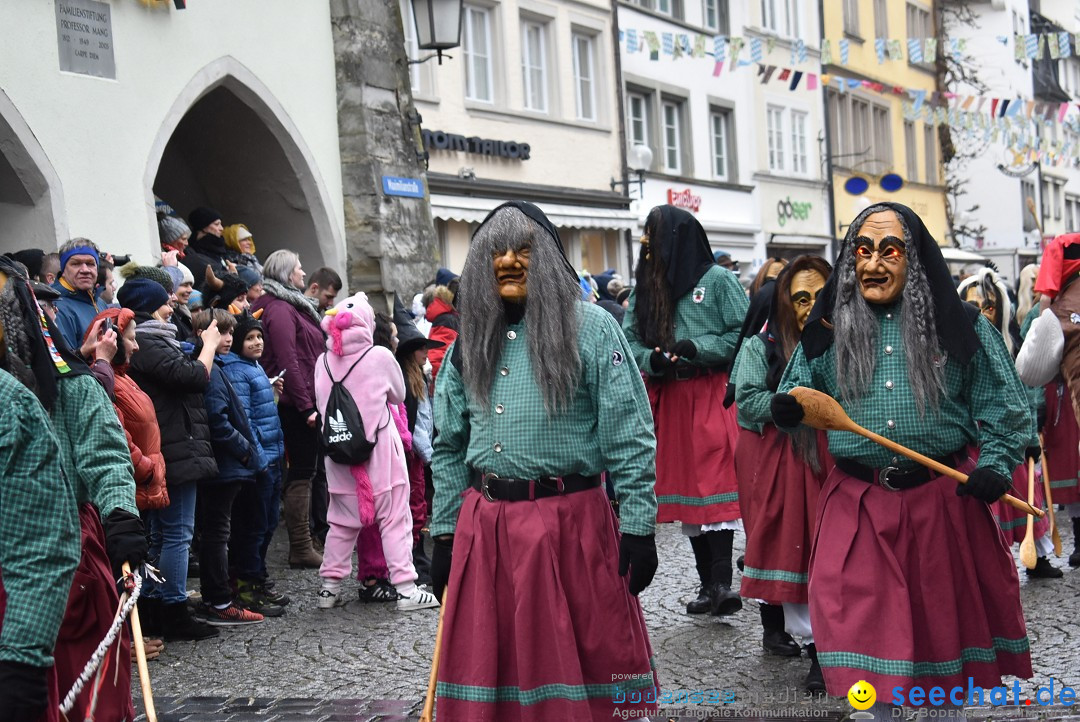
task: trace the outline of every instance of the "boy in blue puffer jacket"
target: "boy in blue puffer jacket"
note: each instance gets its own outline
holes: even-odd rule
[[[259,542],[256,556],[234,548],[231,555],[238,582],[237,603],[254,611],[273,615],[291,600],[287,596],[273,591],[266,567],[266,555],[274,532],[277,528],[283,481],[284,437],[277,410],[273,385],[258,362],[264,347],[262,325],[258,318],[246,312],[233,317],[236,321],[232,351],[222,358],[223,369],[247,414],[256,443],[260,446],[267,465],[265,471],[259,472],[254,487],[245,487],[235,501],[233,514],[258,530]]]

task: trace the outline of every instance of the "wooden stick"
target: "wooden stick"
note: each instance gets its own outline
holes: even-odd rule
[[[1034,541],[1034,517],[1028,514],[1027,519],[1025,536],[1020,546],[1020,552],[1019,557],[1021,561],[1027,569],[1034,569],[1037,563],[1037,554]],[[1028,459],[1028,503],[1032,505],[1034,500],[1035,480],[1034,459]]]
[[[1027,200],[1027,207],[1033,218],[1035,225],[1042,237],[1043,232],[1040,220],[1039,215],[1036,211],[1035,203],[1033,198],[1029,197]]]
[[[1045,501],[1049,515],[1050,525],[1050,530],[1055,557],[1060,557],[1062,553],[1062,545],[1053,504],[1050,482],[1050,474],[1047,463],[1045,452],[1042,447],[1043,441],[1042,435],[1040,434],[1041,463],[1045,496]]]
[[[889,449],[895,453],[905,456],[943,475],[948,476],[961,483],[967,483],[968,479],[967,475],[893,441],[872,432],[860,426],[850,419],[836,400],[824,393],[804,387],[797,387],[788,392],[798,400],[805,413],[803,423],[816,429],[849,431],[865,437]],[[1042,518],[1045,514],[1040,510],[1008,494],[1001,496],[1002,501],[1023,512]]]
[[[133,640],[135,647],[137,664],[147,722],[157,722],[156,712],[153,700],[151,682],[146,657],[138,608],[137,605],[132,607],[129,616]],[[131,573],[130,564],[124,562],[122,569],[125,576]]]
[[[424,706],[418,722],[432,722],[433,717],[438,668],[440,659],[444,619],[448,599],[446,587],[444,588],[443,601],[440,606],[432,663]]]

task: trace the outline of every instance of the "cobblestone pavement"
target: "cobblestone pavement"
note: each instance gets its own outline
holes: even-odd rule
[[[271,550],[272,576],[293,601],[284,617],[241,628],[223,629],[220,637],[207,641],[170,643],[165,653],[149,666],[161,721],[196,720],[203,722],[254,720],[413,720],[419,714],[430,668],[438,610],[398,613],[392,604],[363,604],[355,599],[355,586],[344,587],[353,599],[343,608],[319,611],[314,603],[319,586],[316,570],[292,571],[282,564],[286,552],[284,529],[280,529]],[[809,660],[767,657],[761,648],[761,628],[755,602],[746,602],[742,611],[729,618],[685,615],[685,603],[696,595],[696,579],[689,545],[676,525],[663,525],[657,535],[661,566],[652,585],[641,595],[662,688],[671,690],[730,689],[737,702],[728,709],[752,707],[770,698],[767,707],[792,707],[834,719],[852,710],[844,698],[809,700],[798,691]],[[1076,617],[1080,570],[1069,569],[1064,557],[1073,549],[1069,520],[1063,526],[1064,556],[1053,563],[1066,571],[1061,580],[1030,580],[1020,571],[1021,590],[1036,677],[1020,684],[1024,694],[1032,694],[1037,686],[1047,684],[1080,686],[1080,650]],[[723,713],[725,707],[684,706],[657,719],[693,719],[692,714]],[[741,554],[741,540],[737,534],[735,556]],[[1007,715],[1009,710],[997,709],[995,717]],[[1070,711],[1062,709],[1054,716],[1059,719]]]

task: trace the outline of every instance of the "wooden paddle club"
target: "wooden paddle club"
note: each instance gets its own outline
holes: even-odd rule
[[[911,459],[941,474],[952,478],[960,483],[967,483],[967,475],[866,429],[853,422],[835,399],[819,391],[803,387],[797,387],[788,392],[797,399],[804,411],[803,423],[816,429],[846,431],[858,434],[895,452]],[[1006,494],[1001,497],[1002,501],[1019,510],[1041,518],[1044,514],[1030,505],[1010,495]]]
[[[1046,456],[1043,447],[1043,437],[1040,433],[1041,465],[1045,496],[1045,501],[1049,515],[1051,537],[1055,556],[1060,558],[1062,551],[1062,547],[1060,535],[1056,519],[1051,492],[1050,479],[1050,472],[1048,468]]]
[[[1037,563],[1037,554],[1034,539],[1034,516],[1028,515],[1026,521],[1026,531],[1025,536],[1020,546],[1019,558],[1027,569],[1034,569]],[[1035,485],[1035,465],[1033,459],[1028,459],[1028,503],[1033,505]]]
[[[433,718],[437,675],[440,657],[445,612],[448,598],[444,587],[443,600],[440,606],[432,663],[425,702],[418,722],[432,722]]]
[[[129,617],[133,644],[134,644],[144,706],[148,722],[157,722],[157,718],[152,693],[150,677],[146,657],[139,614],[137,606],[132,606]],[[122,568],[125,577],[131,573],[129,562],[124,562]],[[130,659],[126,662],[130,665]]]

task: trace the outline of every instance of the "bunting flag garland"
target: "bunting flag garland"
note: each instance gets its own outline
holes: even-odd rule
[[[886,46],[887,39],[880,37],[875,39],[875,50],[879,66],[885,62]]]
[[[909,38],[907,42],[908,48],[908,56],[911,63],[918,63],[922,62],[923,54],[922,44],[919,38]]]
[[[845,38],[841,38],[838,43],[841,61],[841,65],[847,65],[849,61],[849,41]]]
[[[751,61],[757,63],[762,63],[764,53],[763,50],[762,39],[758,38],[752,38],[750,41],[750,51]]]

